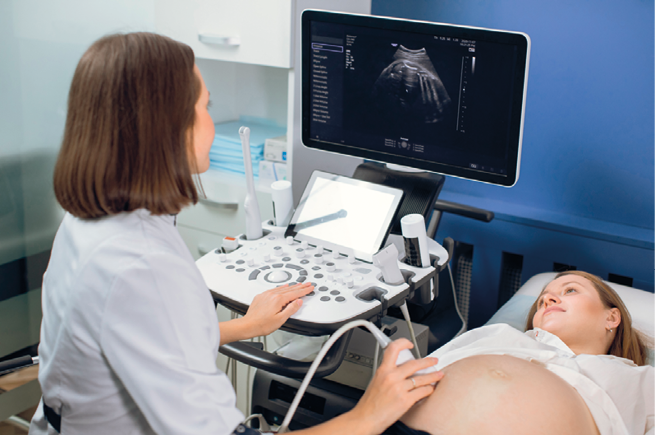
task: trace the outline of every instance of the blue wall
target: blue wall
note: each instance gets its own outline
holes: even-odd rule
[[[654,131],[653,126],[654,62],[653,1],[631,0],[620,1],[590,0],[564,1],[501,0],[437,1],[413,0],[372,0],[372,14],[526,32],[530,36],[532,44],[520,179],[515,187],[508,189],[450,178],[443,189],[469,195],[637,227],[652,229],[654,221]]]
[[[532,42],[520,180],[510,189],[452,178],[447,179],[441,198],[492,210],[497,218],[488,225],[446,214],[437,234],[438,241],[447,236],[474,245],[474,258],[470,313],[472,327],[485,322],[496,309],[502,251],[524,255],[523,282],[535,273],[552,270],[553,262],[572,265],[607,278],[610,273],[634,278],[634,286],[653,292],[654,165],[654,1],[558,0],[544,1],[522,0],[468,1],[372,0],[372,14],[526,32]]]

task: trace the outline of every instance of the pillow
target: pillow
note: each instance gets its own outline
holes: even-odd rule
[[[525,329],[527,317],[530,308],[543,289],[558,273],[552,272],[536,274],[526,282],[509,301],[502,306],[486,324],[506,323],[522,331]],[[634,328],[647,336],[649,343],[649,363],[654,366],[655,360],[652,347],[655,334],[655,294],[649,292],[618,284],[604,281],[613,288],[622,299],[632,318]]]
[[[516,294],[505,303],[492,317],[487,323],[488,324],[505,323],[521,331],[525,330],[527,320],[527,316],[530,308],[536,299],[536,296],[521,294],[522,295]]]

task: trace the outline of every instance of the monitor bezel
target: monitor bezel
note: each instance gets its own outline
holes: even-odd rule
[[[530,38],[526,33],[492,29],[368,15],[351,14],[329,11],[308,9],[302,12],[301,45],[301,130],[302,144],[309,148],[422,170],[507,187],[515,185],[519,177],[520,167],[530,51]],[[316,140],[310,137],[310,102],[311,94],[309,77],[311,41],[310,25],[313,21],[409,32],[469,39],[515,45],[517,49],[516,67],[520,70],[514,77],[509,131],[508,162],[507,174],[503,175],[474,169],[434,162],[358,147],[351,144],[343,144]]]

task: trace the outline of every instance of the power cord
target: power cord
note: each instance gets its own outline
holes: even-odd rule
[[[261,432],[269,432],[272,430],[271,429],[267,422],[262,414],[252,414],[242,423],[245,427],[246,426],[250,427],[250,422],[255,419],[257,420],[259,424],[259,429],[257,429]]]
[[[449,262],[448,265],[448,270],[452,289],[453,293],[454,303],[457,313],[459,317],[462,322],[462,328],[458,332],[453,338],[457,337],[463,333],[467,331],[467,324],[461,313],[459,308],[459,304],[457,298],[456,290],[453,277],[451,267]]]
[[[251,411],[252,406],[251,401],[252,382],[251,373],[252,366],[247,365],[246,380],[246,406],[247,413],[248,415]],[[267,336],[259,336],[251,339],[251,342],[261,343],[263,346],[263,351],[267,352]]]

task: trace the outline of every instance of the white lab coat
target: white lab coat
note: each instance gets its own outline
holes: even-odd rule
[[[637,366],[630,360],[609,355],[577,355],[561,340],[553,334],[538,328],[523,333],[506,324],[494,324],[471,330],[451,341],[430,355],[440,359],[437,368],[441,369],[461,359],[475,355],[509,355],[531,361],[542,363],[544,367],[558,375],[576,389],[587,405],[596,423],[601,435],[653,435],[655,431],[654,368],[650,366]]]
[[[62,416],[62,433],[67,435],[88,434],[230,434],[244,418],[235,405],[236,398],[230,382],[215,364],[220,340],[218,321],[208,289],[176,227],[174,216],[153,216],[146,209],[92,220],[82,220],[66,214],[56,236],[49,265],[44,277],[42,301],[43,319],[41,328],[39,380],[45,402]],[[30,435],[54,433],[45,421],[40,405],[30,427]]]

